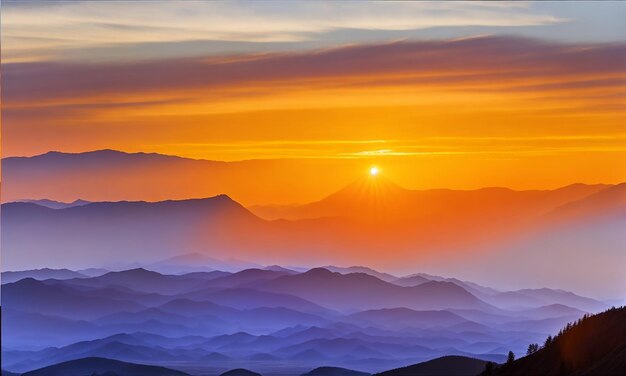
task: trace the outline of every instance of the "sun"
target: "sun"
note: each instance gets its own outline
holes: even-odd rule
[[[376,176],[379,172],[379,168],[375,166],[372,166],[369,171],[371,176]]]

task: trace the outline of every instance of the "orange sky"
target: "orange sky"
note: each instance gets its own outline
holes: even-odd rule
[[[489,186],[505,186],[517,189],[554,188],[573,183],[618,183],[626,180],[626,45],[614,42],[570,43],[505,36],[482,36],[452,39],[388,41],[279,52],[223,54],[154,59],[88,60],[36,59],[3,63],[3,157],[40,154],[51,150],[78,152],[107,148],[130,152],[155,152],[192,158],[224,161],[267,160],[237,182],[246,186],[264,176],[275,181],[236,194],[246,204],[304,202],[321,198],[363,174],[372,163],[380,166],[386,176],[408,188],[421,189],[440,187],[468,189]],[[303,182],[294,192],[280,194],[280,185],[292,180]]]

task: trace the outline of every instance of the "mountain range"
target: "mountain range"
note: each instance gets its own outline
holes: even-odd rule
[[[530,300],[522,298],[515,304],[500,305],[496,299],[488,304],[486,296],[512,293],[512,299],[523,293],[502,291],[451,278],[422,275],[426,281],[414,286],[405,286],[380,279],[375,275],[391,278],[395,276],[364,267],[355,268],[364,272],[350,272],[353,268],[330,267],[343,273],[317,268],[301,272],[275,265],[271,270],[255,268],[232,272],[214,270],[171,275],[140,268],[110,272],[92,277],[81,274],[58,273],[60,277],[40,280],[32,278],[28,274],[42,276],[40,271],[23,271],[19,280],[2,284],[3,368],[15,372],[25,372],[83,358],[108,358],[131,363],[153,364],[175,369],[182,361],[185,373],[192,370],[219,373],[242,366],[265,375],[278,375],[281,368],[290,374],[308,372],[322,364],[370,373],[379,372],[443,356],[456,355],[502,363],[508,350],[522,352],[529,343],[539,341],[565,324],[582,316],[589,303],[606,309],[602,302],[563,291],[549,290],[522,290]],[[571,306],[553,302],[553,298],[566,299]],[[464,285],[483,292],[480,297],[466,289]],[[548,302],[545,306],[535,307],[540,298]]]
[[[239,201],[247,203],[256,202],[272,202],[272,198],[281,197],[296,203],[303,193],[308,197],[315,198],[320,195],[311,191],[310,182],[291,179],[278,179],[275,174],[276,164],[266,160],[253,160],[229,162],[193,159],[154,153],[129,153],[112,150],[98,150],[80,153],[67,153],[54,151],[30,157],[6,157],[2,159],[3,189],[2,203],[22,199],[48,199],[64,202],[70,202],[80,198],[89,201],[109,201],[132,200],[160,201],[168,199],[183,199],[191,197],[212,197],[226,192]],[[290,176],[290,172],[301,172],[305,169],[315,173],[328,164],[321,160],[305,160],[296,161],[284,160],[279,165],[285,177]],[[338,187],[335,182],[322,180],[316,185],[330,192]],[[264,190],[255,190],[251,197],[249,181],[263,180]],[[266,179],[274,172],[274,179]],[[355,164],[347,160],[341,163]],[[337,167],[337,160],[331,165]]]
[[[417,264],[431,260],[434,254],[447,255],[450,267],[461,268],[466,259],[478,257],[491,264],[497,273],[515,258],[521,276],[529,266],[525,262],[543,254],[545,265],[556,266],[567,249],[574,249],[582,256],[607,261],[604,276],[619,283],[620,274],[616,266],[625,256],[619,247],[626,239],[622,229],[626,222],[626,184],[611,186],[578,184],[551,191],[516,191],[500,188],[465,191],[444,190],[414,191],[402,188],[382,178],[372,181],[358,181],[320,201],[301,206],[283,207],[280,214],[270,214],[262,207],[247,209],[226,195],[197,199],[151,202],[137,201],[95,202],[55,209],[38,201],[6,203],[2,205],[2,245],[7,251],[3,260],[5,270],[29,269],[48,267],[78,269],[104,265],[123,256],[127,263],[152,262],[152,269],[175,273],[183,263],[191,267],[184,272],[207,270],[196,266],[226,258],[235,259],[228,262],[236,268],[249,258],[261,263],[311,264],[321,259],[343,264],[366,254],[371,262],[391,268],[400,267],[394,260]],[[194,263],[179,258],[181,253],[196,255]],[[393,248],[394,258],[384,257],[384,249]],[[419,282],[419,276],[404,282],[407,286]],[[594,251],[593,242],[603,248],[601,255]],[[579,281],[571,279],[555,282],[565,285]],[[234,270],[224,263],[216,266],[223,270]],[[541,272],[543,278],[555,278],[546,271]],[[63,261],[54,255],[63,252]],[[20,252],[10,252],[19,245]],[[377,275],[388,281],[390,276]],[[259,264],[247,263],[247,267]]]
[[[472,190],[408,190],[380,175],[356,180],[320,199],[303,204],[243,206],[239,201],[242,174],[258,173],[264,179],[260,161],[228,162],[201,161],[160,155],[106,150],[74,154],[51,152],[40,156],[3,159],[3,196],[0,245],[2,249],[2,373],[51,374],[138,374],[363,376],[367,374],[403,375],[474,374],[492,366],[486,362],[504,363],[509,350],[519,355],[573,321],[554,343],[508,365],[494,366],[493,371],[505,375],[536,373],[545,365],[551,373],[612,372],[623,369],[621,311],[612,309],[600,315],[587,317],[610,307],[598,298],[622,296],[626,213],[626,184],[575,184],[552,190],[514,190],[494,187]],[[294,186],[273,182],[263,189],[289,191]],[[590,268],[585,261],[592,258],[597,268]]]
[[[626,369],[624,353],[626,346],[625,307],[613,308],[596,315],[585,315],[572,323],[568,323],[557,335],[547,337],[544,346],[537,344],[533,351],[517,360],[512,360],[499,364],[471,357],[454,355],[443,356],[426,361],[377,373],[374,376],[451,376],[532,375],[600,375],[613,376],[622,375]],[[100,357],[91,356],[62,362],[47,366],[21,374],[25,376],[52,375],[74,376],[95,375],[127,376],[148,375],[190,375],[170,368],[126,362]],[[372,373],[334,366],[321,366],[301,374],[301,376],[368,376]],[[108,344],[124,344],[145,345],[148,340],[158,340],[155,335],[137,334],[136,336],[120,335],[105,339]],[[261,374],[244,368],[236,368],[218,374],[222,376],[261,376]],[[233,359],[214,352],[202,358],[208,361],[225,361]],[[71,347],[93,348],[96,341],[88,343],[78,343]],[[14,376],[19,374],[3,370],[1,375]],[[117,356],[127,356],[118,351]],[[276,360],[265,356],[265,360]],[[291,375],[299,372],[288,371]],[[123,351],[134,351],[129,348]]]

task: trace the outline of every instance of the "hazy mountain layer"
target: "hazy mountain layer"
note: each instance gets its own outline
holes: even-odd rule
[[[108,273],[93,277],[35,280],[28,275],[40,275],[41,271],[24,271],[20,280],[2,285],[3,305],[3,369],[23,372],[87,357],[108,358],[126,362],[158,365],[190,372],[219,373],[242,366],[264,375],[301,374],[323,365],[375,373],[452,354],[501,363],[509,349],[521,354],[530,343],[541,341],[569,321],[579,318],[588,306],[605,307],[603,303],[567,292],[546,289],[506,292],[451,278],[422,275],[426,282],[406,287],[379,279],[376,275],[390,277],[367,267],[359,269],[370,273],[340,273],[321,268],[298,272],[292,269],[275,266],[270,269],[248,269],[237,272],[210,271],[168,275],[140,268]],[[510,295],[503,305],[498,299],[486,300],[502,294]],[[548,303],[537,307],[538,302]]]

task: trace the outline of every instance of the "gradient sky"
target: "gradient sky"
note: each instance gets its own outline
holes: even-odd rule
[[[467,3],[463,2],[250,2],[2,1],[2,54],[3,156],[37,155],[52,150],[76,152],[107,148],[131,152],[146,151],[204,159],[231,161],[258,159],[285,161],[321,159],[333,184],[325,184],[325,192],[307,193],[299,201],[324,196],[329,185],[340,187],[355,176],[354,166],[377,164],[388,177],[409,188],[472,188],[495,185],[517,188],[552,188],[576,182],[615,183],[626,180],[626,2]],[[305,169],[292,179],[319,180],[325,173]]]

